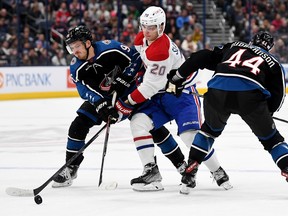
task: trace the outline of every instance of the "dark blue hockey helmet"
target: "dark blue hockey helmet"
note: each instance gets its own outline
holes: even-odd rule
[[[92,35],[90,30],[85,26],[79,25],[81,26],[77,26],[70,30],[69,31],[66,37],[65,41],[67,45],[68,45],[76,41],[81,41],[85,43],[88,39],[89,40],[92,42]]]
[[[274,46],[274,40],[271,34],[265,31],[261,31],[254,35],[254,36],[251,41],[251,45],[252,44],[256,46],[260,47],[268,51]]]

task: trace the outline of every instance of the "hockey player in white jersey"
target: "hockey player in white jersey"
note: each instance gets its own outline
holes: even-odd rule
[[[186,80],[186,94],[182,94],[179,98],[171,94],[165,92],[165,86],[167,82],[167,74],[170,70],[178,68],[185,60],[179,49],[164,32],[166,20],[165,13],[161,7],[151,6],[144,11],[140,18],[141,31],[137,34],[134,44],[137,51],[139,52],[146,69],[141,83],[128,97],[126,101],[117,101],[116,106],[125,113],[129,115],[135,106],[144,103],[131,118],[131,130],[138,154],[144,167],[143,175],[131,180],[131,184],[134,190],[141,191],[151,191],[164,190],[161,182],[162,178],[157,165],[154,155],[154,143],[158,145],[163,153],[169,158],[180,173],[181,175],[187,166],[184,160],[184,156],[176,156],[182,154],[177,144],[167,129],[161,127],[166,123],[170,121],[175,120],[178,126],[178,134],[189,149],[192,141],[195,135],[200,128],[201,124],[200,101],[198,97],[190,93],[197,92],[194,80],[195,76],[191,77]],[[213,148],[207,155],[204,163],[209,169],[218,185],[226,189],[232,188],[228,176],[219,163]],[[161,130],[161,135],[157,136],[157,130]],[[182,185],[184,193],[189,192],[185,190],[185,185]]]

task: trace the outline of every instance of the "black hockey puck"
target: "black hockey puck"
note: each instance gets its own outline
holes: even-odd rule
[[[41,196],[40,195],[36,195],[34,198],[34,202],[35,200],[36,204],[38,204],[38,205],[42,203],[42,201],[43,201]]]

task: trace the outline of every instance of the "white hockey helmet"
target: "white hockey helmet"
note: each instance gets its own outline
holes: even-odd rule
[[[149,26],[156,25],[157,27],[159,37],[162,35],[165,29],[166,21],[166,16],[164,11],[161,7],[151,6],[144,11],[140,17],[140,24],[143,25]],[[163,29],[162,32],[160,26],[163,25]]]

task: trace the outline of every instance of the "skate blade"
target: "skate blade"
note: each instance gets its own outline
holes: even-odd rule
[[[147,192],[160,191],[164,190],[164,188],[162,184],[160,183],[162,182],[153,182],[149,184],[140,183],[138,184],[133,184],[132,187],[133,190],[139,192]]]
[[[227,181],[223,183],[219,186],[222,187],[226,190],[229,190],[233,188],[233,187],[229,181]]]
[[[52,185],[52,188],[59,188],[68,187],[72,185],[73,181],[71,180],[72,181],[67,181],[63,183],[59,183],[54,181]]]
[[[185,184],[182,183],[180,186],[180,192],[179,190],[180,194],[188,195],[190,193],[191,187],[189,187]]]

